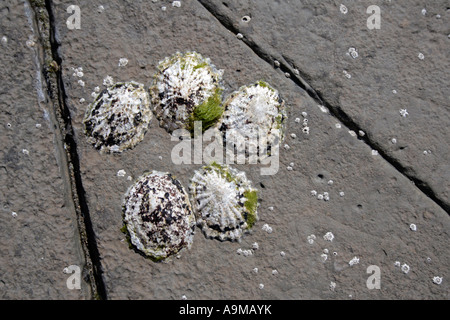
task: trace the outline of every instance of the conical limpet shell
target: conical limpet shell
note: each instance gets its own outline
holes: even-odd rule
[[[140,177],[136,183],[130,187],[126,194],[123,208],[124,212],[124,227],[123,231],[128,235],[129,240],[134,247],[153,260],[158,261],[178,253],[182,248],[190,248],[193,241],[195,222],[195,217],[192,211],[188,196],[181,184],[168,173],[154,171]]]
[[[194,127],[194,121],[202,121],[203,131],[217,122],[223,112],[221,95],[223,90],[221,83],[223,71],[217,69],[211,63],[209,58],[204,58],[199,54],[195,52],[188,52],[184,54],[177,52],[176,54],[163,60],[158,67],[159,70],[155,76],[153,85],[150,89],[150,93],[155,114],[161,125],[171,134],[174,130],[183,128],[192,131]]]
[[[245,231],[249,230],[258,219],[257,212],[257,190],[251,187],[251,183],[246,177],[245,172],[241,172],[228,166],[212,163],[210,166],[206,166],[195,172],[194,176],[191,181],[190,191],[192,199],[191,200],[195,214],[197,218],[197,225],[201,227],[205,235],[210,238],[215,238],[221,240],[239,241]]]
[[[224,102],[224,106],[225,110],[221,119],[217,126],[223,133],[224,139],[228,148],[239,153],[251,154],[260,156],[269,155],[271,147],[279,143],[284,139],[286,118],[287,118],[284,102],[280,97],[278,91],[273,88],[267,83],[263,81],[259,81],[256,83],[248,86],[244,86],[230,95]],[[245,140],[245,144],[241,143]]]
[[[126,82],[114,84],[102,91],[88,108],[83,121],[88,141],[93,144],[95,148],[103,152],[121,152],[127,149],[131,149],[142,140],[152,118],[152,112],[150,108],[150,101],[149,96],[145,89],[143,84],[132,82]]]

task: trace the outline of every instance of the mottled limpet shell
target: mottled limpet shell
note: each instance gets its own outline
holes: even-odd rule
[[[141,141],[142,141],[149,124],[152,118],[149,95],[142,84],[134,82],[115,83],[100,92],[94,102],[88,107],[83,121],[88,141],[94,145],[94,147],[102,152],[121,152],[127,149],[131,149]]]
[[[211,165],[202,167],[201,169],[195,172],[190,184],[191,201],[197,220],[197,224],[202,230],[207,237],[222,240],[239,241],[243,234],[251,228],[258,219],[257,210],[257,190],[251,187],[251,183],[246,177],[245,172],[241,172],[228,166],[212,163]]]
[[[240,153],[261,155],[270,155],[271,146],[277,145],[284,139],[286,118],[287,118],[284,101],[280,97],[279,93],[267,83],[263,81],[259,81],[251,85],[241,87],[239,90],[234,92],[225,100],[224,105],[225,110],[221,119],[217,126],[222,133],[227,147]],[[241,143],[245,140],[245,144]]]
[[[188,196],[180,182],[173,178],[171,174],[153,171],[140,177],[135,184],[130,187],[126,194],[123,208],[124,212],[124,227],[123,231],[127,234],[130,242],[134,247],[148,257],[155,261],[159,261],[177,253],[184,248],[190,248],[193,241],[195,222],[195,216],[192,210]]]
[[[155,77],[153,85],[149,89],[155,114],[161,125],[170,133],[177,129],[187,129],[193,132],[194,121],[202,121],[203,131],[214,125],[223,113],[222,102],[221,96],[223,89],[221,82],[223,70],[218,70],[211,62],[209,58],[205,58],[195,52],[188,52],[184,54],[177,52],[176,54],[163,60],[158,67],[158,71]]]

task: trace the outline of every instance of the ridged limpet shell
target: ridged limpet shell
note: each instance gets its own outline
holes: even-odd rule
[[[193,241],[195,222],[195,216],[192,210],[188,196],[179,181],[173,178],[171,174],[153,171],[140,177],[135,184],[130,187],[126,194],[123,207],[124,215],[124,227],[123,231],[128,235],[128,239],[134,247],[148,257],[155,261],[164,259],[177,253],[184,248],[190,248]]]
[[[224,105],[225,110],[221,119],[217,126],[223,133],[224,140],[228,148],[239,153],[262,155],[270,155],[271,147],[278,144],[284,139],[286,118],[287,118],[284,101],[280,97],[279,93],[267,83],[263,81],[259,81],[254,84],[242,87],[238,90],[234,92],[225,100]],[[242,141],[247,142],[242,145]]]
[[[210,59],[202,57],[199,53],[193,52],[188,52],[184,54],[177,52],[176,54],[163,60],[159,65],[152,87],[150,87],[150,94],[155,114],[161,125],[170,133],[177,129],[187,129],[192,131],[194,126],[194,121],[202,121],[203,131],[214,125],[223,113],[222,102],[221,96],[223,89],[221,82],[223,70],[217,70],[215,66],[211,63]]]
[[[133,81],[113,84],[102,91],[88,108],[83,121],[88,140],[94,147],[102,152],[121,152],[127,149],[131,149],[143,139],[152,118],[149,95],[142,84]]]
[[[197,224],[208,238],[215,238],[221,240],[239,241],[244,233],[249,230],[258,219],[257,210],[257,190],[251,187],[251,183],[246,177],[245,173],[224,165],[213,163],[211,165],[203,167],[195,172],[190,184],[191,201],[197,220]]]

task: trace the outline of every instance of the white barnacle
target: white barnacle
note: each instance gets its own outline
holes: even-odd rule
[[[264,289],[264,284],[260,283],[259,285],[259,289]]]
[[[278,60],[274,60],[274,66],[278,68],[279,66],[280,68],[280,62]]]
[[[16,212],[12,212],[11,214],[13,218],[16,218],[17,217],[17,213]]]
[[[406,273],[405,274],[409,273],[410,269],[409,264],[408,266],[405,262],[401,267],[402,272]]]
[[[372,150],[371,153],[374,157],[375,156],[379,154],[380,153],[376,150]]]
[[[340,192],[339,193],[340,197],[344,197],[345,195],[346,194],[342,191]]]
[[[173,1],[172,4],[173,7],[179,7],[177,8],[181,7],[181,1]]]
[[[336,123],[335,126],[338,130],[339,129],[343,126],[339,123]]]
[[[191,181],[190,190],[193,206],[197,219],[197,223],[207,237],[222,240],[239,241],[243,234],[249,230],[258,219],[257,210],[257,190],[252,187],[244,172],[239,171],[228,166],[212,163],[211,165],[203,167],[195,172]]]
[[[171,174],[153,171],[142,176],[130,187],[126,193],[123,207],[124,213],[124,222],[129,239],[132,245],[138,250],[153,260],[157,261],[165,259],[170,256],[175,255],[183,249],[190,248],[193,241],[195,225],[195,217],[192,211],[188,196],[184,189],[178,180],[174,179]]]
[[[425,16],[427,12],[427,11],[424,7],[421,11],[422,15],[424,15]]]
[[[301,119],[300,118],[296,118],[295,121],[296,123],[300,123],[301,121]]]
[[[128,59],[126,58],[120,58],[119,61],[118,65],[119,67],[123,67],[127,65],[128,63]]]
[[[334,234],[331,232],[327,232],[323,237],[324,240],[332,242],[334,238]]]
[[[256,267],[254,268],[253,269],[252,271],[255,273],[258,273],[259,269]]]
[[[279,144],[284,138],[285,126],[287,117],[284,102],[280,97],[279,93],[267,83],[263,81],[259,81],[251,85],[245,86],[234,92],[225,100],[224,105],[225,110],[222,117],[217,126],[222,133],[227,148],[232,151],[238,154],[242,154],[248,157],[257,156],[259,159],[265,156],[270,156],[270,153],[274,146]]]
[[[317,196],[317,191],[315,190],[311,190],[310,194],[312,195],[310,196],[315,196],[313,197]]]
[[[247,15],[243,16],[241,20],[246,23],[247,23],[251,21],[251,17]]]
[[[114,83],[113,77],[112,77],[108,75],[104,78],[103,83],[103,85],[108,87],[113,85]]]
[[[79,81],[78,79],[78,84],[82,87],[86,86],[85,85],[85,82],[84,81],[80,79]]]
[[[26,149],[22,149],[22,153],[26,155],[29,155],[29,151]]]
[[[83,122],[88,140],[94,147],[102,152],[121,152],[127,149],[131,149],[142,140],[147,130],[152,117],[149,97],[147,92],[142,84],[134,82],[117,83],[107,88],[100,93],[92,104],[90,104],[85,114]]]
[[[401,262],[399,261],[395,261],[394,264],[395,267],[400,267],[401,266]]]
[[[336,283],[332,281],[331,280],[329,287],[331,291],[334,291],[336,287]]]
[[[122,169],[118,171],[116,175],[119,177],[124,177],[126,175],[126,171]]]
[[[295,133],[293,133],[290,135],[292,139],[295,139],[297,137]]]
[[[318,194],[317,197],[318,200],[323,200],[324,199],[324,195],[322,194]]]
[[[402,117],[406,117],[410,114],[407,112],[407,109],[400,109],[399,112]]]
[[[201,121],[203,131],[214,125],[221,116],[223,112],[221,95],[223,90],[222,81],[223,70],[218,70],[211,62],[209,58],[205,58],[197,52],[190,52],[182,53],[178,52],[160,62],[158,66],[158,71],[155,75],[153,84],[149,89],[154,112],[161,126],[171,133],[175,130],[180,129],[187,129],[193,131],[195,121]]]
[[[346,6],[343,4],[341,4],[340,7],[340,12],[343,14],[347,14],[348,10]]]
[[[8,41],[8,38],[5,36],[3,36],[1,40],[1,43],[4,45],[6,45]]]
[[[310,128],[308,126],[304,126],[306,127],[302,128],[302,132],[305,134],[309,135],[310,131]]]
[[[283,251],[281,251],[280,254],[281,257],[285,257],[285,252]]]
[[[241,39],[245,38],[244,37],[242,33],[237,33],[236,35],[237,39],[241,40]]]
[[[442,283],[443,277],[435,276],[432,278],[434,284],[440,285]]]
[[[410,224],[410,230],[415,231],[417,230],[417,226],[414,224]]]
[[[284,147],[287,151],[288,150],[290,149],[290,146],[287,144],[285,144]]]
[[[352,266],[358,264],[359,264],[359,258],[355,256],[356,257],[352,258],[349,262],[349,265]]]
[[[418,57],[420,60],[424,60],[424,58],[425,58],[423,53],[419,53],[418,56]]]
[[[279,272],[275,269],[273,270],[272,271],[272,275],[277,275],[278,273]]]
[[[252,245],[252,248],[255,250],[259,249],[259,244],[256,242],[255,241]]]
[[[268,224],[264,224],[262,227],[262,230],[267,232],[268,233],[272,233],[273,231],[272,226],[271,228]]]
[[[328,259],[328,255],[324,253],[323,253],[319,256],[321,257],[321,261],[324,262]]]
[[[311,245],[313,244],[316,238],[316,237],[313,233],[311,236],[310,234],[307,238],[307,242]]]

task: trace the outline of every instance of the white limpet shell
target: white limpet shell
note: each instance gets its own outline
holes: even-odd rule
[[[150,101],[149,96],[145,89],[143,84],[131,81],[131,82],[116,83],[103,90],[97,97],[94,102],[90,104],[86,112],[83,122],[88,140],[94,147],[102,152],[122,152],[127,149],[131,149],[143,140],[145,133],[152,118],[152,112],[150,108]]]
[[[152,103],[155,114],[160,123],[160,126],[166,129],[170,133],[178,129],[186,129],[193,130],[193,121],[202,121],[203,131],[217,122],[223,112],[221,95],[223,91],[222,80],[223,70],[217,70],[210,60],[195,52],[188,52],[183,54],[178,52],[172,56],[166,58],[159,63],[158,70],[154,78],[154,83],[149,89]]]
[[[191,202],[197,219],[197,224],[202,230],[206,237],[221,240],[239,241],[245,232],[249,230],[258,219],[257,210],[257,190],[252,187],[250,182],[246,177],[245,173],[224,165],[217,164],[213,162],[211,165],[205,166],[195,172],[190,185]]]
[[[225,110],[221,120],[217,125],[220,131],[222,131],[224,139],[228,148],[234,152],[248,156],[258,156],[258,159],[266,155],[270,156],[270,151],[275,145],[279,145],[284,138],[287,115],[284,102],[281,98],[277,90],[273,88],[267,83],[263,81],[259,81],[254,84],[241,87],[239,90],[234,92],[225,100],[224,105]]]
[[[193,241],[195,225],[195,219],[188,196],[179,181],[173,178],[171,174],[153,171],[140,177],[126,192],[123,208],[124,214],[124,226],[122,230],[126,233],[129,241],[135,248],[154,261],[159,261],[176,254],[185,248],[190,248]]]

